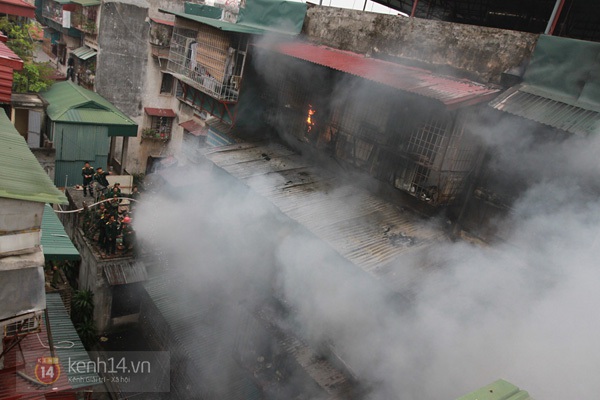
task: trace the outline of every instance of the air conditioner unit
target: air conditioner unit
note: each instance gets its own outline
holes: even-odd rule
[[[22,335],[26,335],[30,333],[35,333],[40,332],[41,328],[41,315],[34,315],[34,316],[27,318],[8,324],[4,327],[4,337],[14,337]]]

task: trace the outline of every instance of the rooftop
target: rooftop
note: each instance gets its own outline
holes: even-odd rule
[[[29,148],[24,138],[21,136],[3,111],[0,111],[0,197],[37,202],[66,204],[66,197],[54,185]]]
[[[55,83],[48,91],[40,93],[41,97],[49,103],[47,110],[48,117],[54,122],[63,122],[70,123],[100,125],[109,127],[108,136],[137,136],[137,124],[118,109],[111,103],[98,94],[94,92],[77,85],[70,81]]]
[[[394,288],[406,286],[406,275],[398,271],[394,262],[399,255],[422,250],[446,237],[438,227],[426,223],[409,210],[401,208],[374,195],[366,190],[348,183],[340,183],[340,174],[324,168],[312,166],[310,161],[291,150],[279,144],[260,142],[237,144],[208,150],[206,157],[215,164],[271,202],[285,214],[306,228],[319,238],[330,245],[336,252],[357,266]]]

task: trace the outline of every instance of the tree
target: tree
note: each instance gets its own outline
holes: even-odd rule
[[[33,61],[33,56],[34,44],[31,35],[32,24],[26,24],[20,25],[7,19],[5,16],[0,19],[0,30],[8,37],[7,46],[24,61],[24,66],[22,71],[15,71],[13,81],[15,92],[38,92],[47,89],[53,82],[50,78],[53,73],[53,67],[48,63],[41,63]]]

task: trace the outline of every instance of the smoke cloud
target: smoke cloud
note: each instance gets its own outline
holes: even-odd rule
[[[600,301],[600,201],[597,188],[599,138],[556,137],[555,133],[511,117],[495,120],[482,116],[472,121],[470,130],[478,134],[492,151],[491,166],[508,178],[526,182],[508,216],[498,223],[502,228],[504,241],[485,246],[443,240],[393,262],[397,275],[406,277],[400,301],[385,283],[340,257],[330,246],[283,214],[279,209],[234,179],[205,166],[176,172],[185,184],[148,194],[137,210],[135,228],[143,242],[168,252],[170,271],[186,277],[182,290],[212,301],[241,305],[249,309],[275,294],[290,305],[289,324],[315,348],[327,344],[341,357],[366,391],[365,398],[376,400],[405,399],[454,399],[498,379],[507,379],[539,399],[594,398],[600,389],[597,373],[600,369],[600,320],[595,312]],[[289,393],[302,393],[303,387],[297,387]],[[268,187],[271,178],[260,177]],[[226,319],[229,313],[214,317]],[[304,398],[318,398],[316,393]]]

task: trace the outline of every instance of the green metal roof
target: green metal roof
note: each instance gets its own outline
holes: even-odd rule
[[[190,20],[202,23],[213,27],[223,31],[250,34],[257,34],[261,35],[267,32],[264,30],[250,27],[206,17],[198,16],[195,15],[172,11],[164,9],[159,9],[161,12],[170,14]]]
[[[507,91],[489,104],[494,108],[575,134],[581,135],[600,134],[600,73],[600,43],[584,41],[553,36],[541,35],[537,43],[530,63],[525,73],[523,83]]]
[[[71,3],[71,0],[53,0],[57,3],[62,4],[67,4]]]
[[[46,302],[52,335],[54,343],[63,342],[71,342],[75,346],[56,346],[56,354],[62,366],[61,371],[67,374],[70,386],[75,389],[93,386],[101,383],[100,378],[96,373],[85,371],[88,368],[82,368],[79,373],[76,368],[68,368],[70,363],[90,362],[90,358],[81,341],[73,325],[61,299],[60,294],[56,293],[46,293]]]
[[[514,385],[504,380],[497,380],[497,381],[475,391],[459,398],[458,400],[532,400],[527,391],[520,390],[520,389]]]
[[[97,51],[86,46],[83,46],[79,48],[72,51],[71,54],[81,59],[82,60],[86,60],[92,57],[97,55]]]
[[[42,230],[41,243],[43,247],[43,252],[46,260],[76,260],[80,258],[80,254],[71,241],[64,229],[63,225],[56,215],[54,211],[50,205],[46,204],[42,219]]]
[[[77,85],[70,81],[55,83],[48,91],[39,94],[49,103],[47,110],[48,117],[54,122],[60,122],[99,125],[105,125],[109,127],[108,136],[137,136],[137,124],[100,95],[94,92]]]
[[[0,111],[0,197],[37,202],[67,204],[66,196],[56,188],[29,148],[25,140],[18,132],[6,115],[4,111]]]
[[[185,12],[177,12],[163,9],[159,9],[159,11],[205,24],[223,31],[250,34],[256,34],[260,35],[268,33],[279,33],[296,35],[300,33],[306,13],[307,7],[305,3],[292,1],[276,0],[247,0],[244,8],[240,8],[237,23],[232,23],[213,18],[213,14],[201,7],[197,7],[191,6],[186,3]]]
[[[101,1],[99,0],[71,0],[72,4],[73,3],[79,4],[85,7],[90,6],[94,6],[101,5]]]
[[[215,19],[220,19],[223,13],[223,9],[218,7],[211,6],[203,4],[198,4],[186,2],[184,5],[184,13],[204,17]]]

